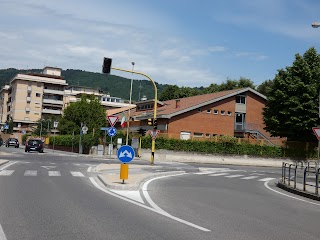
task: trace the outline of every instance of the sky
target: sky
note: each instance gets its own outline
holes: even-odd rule
[[[320,21],[320,0],[173,0],[57,0],[53,1],[41,0],[0,0],[0,69],[13,68],[21,69],[40,68],[47,66],[69,69],[77,69],[101,73],[103,57],[112,58],[112,67],[137,71],[149,75],[156,83],[176,85],[180,87],[207,87],[211,84],[221,84],[229,79],[238,80],[242,77],[250,79],[257,86],[267,80],[274,78],[278,70],[292,65],[296,53],[302,54],[314,46],[320,54],[320,28],[312,28],[310,23]],[[147,79],[143,76],[112,70],[110,74],[136,79]]]

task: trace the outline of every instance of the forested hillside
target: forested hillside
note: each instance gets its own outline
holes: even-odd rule
[[[79,70],[68,69],[66,70],[62,70],[62,75],[69,85],[76,85],[97,88],[101,89],[104,93],[108,93],[112,96],[119,97],[123,99],[128,100],[129,99],[131,79],[129,79],[113,75],[106,75],[98,73],[91,72]],[[139,97],[139,90],[140,92],[140,96],[146,95],[148,99],[154,98],[154,88],[152,84],[149,80],[134,80],[133,83],[132,100],[137,101]],[[7,69],[0,69],[0,85],[3,86],[9,83],[16,74],[21,73],[33,72],[40,73],[43,69],[36,69],[20,70],[12,68]],[[160,94],[167,85],[160,84],[156,84],[158,89],[158,94]]]

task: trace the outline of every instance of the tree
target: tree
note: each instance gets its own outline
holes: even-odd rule
[[[168,85],[168,86],[164,88],[164,89],[160,95],[159,99],[160,101],[164,101],[168,100],[175,99],[179,98],[179,87],[176,85]]]
[[[269,94],[269,91],[272,89],[273,81],[274,80],[266,80],[257,87],[257,91],[262,94],[266,96],[270,95]]]
[[[94,128],[96,132],[100,132],[100,128],[107,125],[106,112],[103,106],[101,106],[99,101],[96,97],[92,95],[93,96],[82,96],[80,101],[71,104],[64,110],[62,118],[59,123],[58,128],[61,134],[72,134],[73,132],[78,133],[80,132],[81,123],[84,124],[88,127],[88,133],[92,133]]]
[[[266,127],[265,129],[270,132],[273,136],[287,137],[289,140],[300,141],[309,141],[316,140],[312,133],[312,128],[320,124],[318,112],[318,98],[320,66],[320,58],[315,49],[316,48],[311,48],[302,56],[296,53],[295,60],[292,66],[279,70],[268,93],[268,98],[264,109],[263,116]]]

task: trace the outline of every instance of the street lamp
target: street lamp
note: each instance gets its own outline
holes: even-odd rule
[[[317,165],[319,166],[317,166],[319,169],[320,155],[320,141],[318,141],[318,161]],[[320,26],[320,22],[314,22],[310,25],[314,28],[319,28]],[[319,119],[320,117],[320,88],[319,91],[319,95],[318,93],[319,102],[318,113],[319,111],[318,115],[319,113]]]
[[[129,104],[130,104],[128,112],[127,128],[126,139],[126,145],[128,145],[128,139],[130,124],[130,114],[132,99],[132,94],[133,78],[133,74],[135,62],[132,62],[132,75],[131,82],[130,91]]]

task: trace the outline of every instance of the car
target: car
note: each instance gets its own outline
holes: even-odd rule
[[[19,148],[19,143],[18,139],[14,138],[10,138],[6,141],[6,145],[4,146],[8,147],[13,146],[16,148]]]
[[[44,146],[42,140],[40,139],[30,139],[28,140],[27,141],[25,147],[25,152],[36,151],[40,152],[38,153],[43,153]]]

